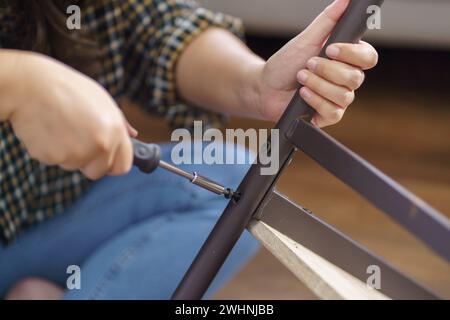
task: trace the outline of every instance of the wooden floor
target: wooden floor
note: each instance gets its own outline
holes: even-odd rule
[[[356,101],[340,124],[326,131],[445,214],[450,217],[450,94],[448,88],[450,81],[449,53],[416,52],[385,50],[381,53],[380,67],[369,75],[365,87],[359,91]],[[278,184],[278,189],[295,201],[309,208],[317,215],[387,259],[407,273],[445,297],[450,299],[450,266],[418,241],[369,204],[306,157],[299,154]],[[314,295],[298,281],[264,249],[225,287],[214,297],[218,299],[315,299]],[[158,141],[164,138],[159,124],[152,128],[144,127],[144,120],[136,110],[128,108],[127,113],[143,135]],[[270,124],[234,118],[230,127],[270,127]],[[154,134],[155,130],[160,132],[159,136]]]

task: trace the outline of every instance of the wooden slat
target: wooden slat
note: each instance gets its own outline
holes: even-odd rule
[[[249,224],[249,230],[274,256],[321,299],[366,300],[385,300],[389,298],[380,292],[367,286],[366,284],[299,244],[294,241],[263,222],[254,220]]]

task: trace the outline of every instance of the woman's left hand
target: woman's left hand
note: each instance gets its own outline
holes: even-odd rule
[[[369,44],[362,41],[356,44],[333,44],[326,48],[327,59],[317,57],[324,43],[334,28],[338,20],[348,4],[349,0],[337,0],[325,9],[304,32],[293,39],[267,61],[257,73],[257,108],[264,119],[274,121],[278,120],[300,84],[303,86],[300,91],[301,96],[316,112],[312,120],[313,124],[319,127],[331,125],[340,121],[347,107],[353,102],[355,95],[355,90],[359,88],[364,80],[364,70],[372,68],[377,64],[378,58],[376,50]]]

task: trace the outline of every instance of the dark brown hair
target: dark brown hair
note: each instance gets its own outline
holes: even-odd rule
[[[82,6],[83,1],[79,0],[6,0],[12,10],[12,15],[16,20],[16,27],[13,36],[13,45],[16,49],[29,50],[38,52],[49,55],[69,65],[90,76],[95,77],[101,70],[99,61],[103,53],[97,40],[83,27],[79,30],[69,30],[66,25],[66,21],[68,17],[66,13],[68,6],[75,4]]]

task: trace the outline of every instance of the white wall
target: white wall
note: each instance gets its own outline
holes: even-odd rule
[[[396,46],[433,47],[446,48],[450,49],[450,0],[386,0],[382,8],[382,29],[368,32],[367,38],[388,45]],[[254,33],[278,35],[292,35],[298,32],[303,28],[331,1],[327,0],[200,0],[203,5],[209,8],[243,18],[248,30]]]

